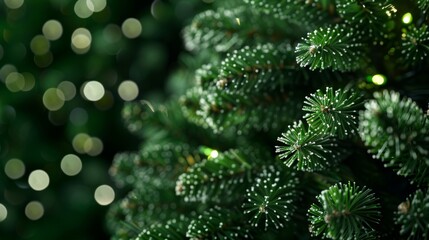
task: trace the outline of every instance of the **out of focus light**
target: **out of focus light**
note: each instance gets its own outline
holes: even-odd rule
[[[106,5],[107,5],[106,0],[86,0],[86,3],[89,9],[90,9],[94,12],[99,12],[105,9]]]
[[[85,28],[78,28],[73,32],[71,40],[72,47],[73,51],[79,54],[83,54],[89,51],[91,45],[92,39],[92,38],[91,34],[89,30]]]
[[[60,166],[61,166],[61,169],[66,175],[71,176],[77,175],[81,170],[82,168],[82,164],[81,159],[77,156],[73,154],[68,154],[62,158]]]
[[[37,220],[41,218],[44,214],[44,208],[42,204],[40,202],[36,201],[32,201],[28,203],[25,208],[25,215],[31,220]]]
[[[8,212],[7,211],[6,207],[2,204],[0,202],[0,222],[4,221],[7,217]]]
[[[372,78],[372,82],[376,85],[383,85],[386,81],[386,77],[384,75],[380,74],[375,74],[377,75],[373,75]]]
[[[74,11],[76,15],[80,18],[84,19],[90,17],[93,13],[93,5],[91,1],[85,0],[77,0],[74,6]],[[90,2],[90,4],[87,3]],[[92,9],[90,8],[91,6],[92,8]]]
[[[47,90],[46,90],[43,96],[43,103],[46,108],[51,111],[56,111],[63,107],[65,99],[64,93],[59,89],[55,88],[51,88]]]
[[[6,77],[5,82],[7,89],[12,92],[17,92],[23,90],[25,86],[25,80],[24,76],[20,73],[16,72],[12,72]]]
[[[23,5],[24,1],[25,0],[4,0],[4,2],[7,7],[11,9],[15,9],[19,8]]]
[[[43,35],[44,35],[46,39],[53,41],[58,39],[62,36],[63,32],[63,28],[60,22],[56,20],[47,20],[49,21],[45,22],[42,28]]]
[[[118,25],[112,24],[108,24],[103,30],[103,36],[106,40],[107,42],[114,43],[120,40],[122,36],[121,33],[121,29]]]
[[[402,22],[405,24],[410,24],[412,22],[413,18],[412,14],[408,12],[404,14],[402,18]]]
[[[88,119],[88,114],[86,110],[82,108],[76,108],[72,110],[69,117],[71,123],[76,126],[80,126],[85,125]]]
[[[13,158],[15,159],[10,159],[6,164],[4,169],[5,173],[8,177],[12,179],[16,179],[20,178],[24,175],[25,171],[25,165],[22,160],[17,159]]]
[[[75,97],[76,93],[76,88],[74,84],[72,82],[68,81],[63,81],[58,85],[58,89],[62,91],[64,95],[64,100],[67,101],[71,100]]]
[[[96,201],[99,205],[105,206],[108,205],[114,201],[115,195],[113,188],[107,185],[101,185],[95,190],[94,197]]]
[[[137,98],[139,91],[138,85],[134,82],[129,80],[126,80],[121,83],[118,88],[118,93],[121,98],[125,101],[131,101]]]
[[[209,156],[211,158],[217,158],[219,155],[218,151],[216,150],[212,150]]]
[[[83,94],[86,99],[90,101],[97,101],[101,99],[104,95],[105,94],[105,90],[103,86],[100,82],[96,81],[88,81],[90,82],[86,82],[83,86]]]
[[[22,91],[29,91],[33,89],[35,85],[35,77],[30,73],[26,72],[21,74],[24,76],[25,82],[24,89],[23,87]]]
[[[4,82],[6,78],[9,74],[13,72],[17,72],[17,70],[15,66],[10,64],[7,64],[3,65],[0,69],[0,80],[2,80]]]
[[[30,47],[31,49],[35,55],[43,55],[49,52],[50,46],[50,44],[47,38],[43,35],[37,35],[31,40]]]
[[[142,26],[139,20],[138,20],[134,18],[127,18],[122,24],[121,28],[123,33],[125,37],[130,38],[130,39],[138,37],[141,34],[142,30]]]
[[[95,137],[91,137],[86,140],[84,144],[84,150],[88,155],[92,156],[96,156],[100,154],[103,150],[103,143],[100,138]]]
[[[45,171],[41,170],[35,170],[29,174],[28,182],[31,188],[36,191],[41,191],[45,189],[49,186],[49,182],[50,182],[49,176]]]
[[[91,137],[88,134],[84,133],[80,133],[76,135],[75,136],[72,141],[72,145],[75,151],[79,153],[85,153],[85,147],[84,149],[85,142]]]

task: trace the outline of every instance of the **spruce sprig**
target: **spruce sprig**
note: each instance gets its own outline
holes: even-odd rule
[[[340,16],[345,19],[346,23],[351,26],[356,26],[364,37],[373,38],[379,40],[385,39],[387,37],[386,33],[386,29],[388,29],[386,25],[391,16],[393,16],[397,10],[389,1],[371,0],[336,0],[336,5],[337,11]]]
[[[428,121],[421,108],[409,98],[401,98],[398,92],[386,91],[374,93],[374,99],[364,104],[366,110],[360,113],[359,132],[361,138],[374,156],[381,159],[387,167],[394,167],[399,175],[411,177],[419,183],[424,183],[429,181],[429,152],[427,148],[429,141],[429,126]]]
[[[260,44],[255,46],[246,46],[229,54],[221,63],[219,70],[219,74],[216,80],[216,86],[226,92],[232,94],[243,93],[250,95],[259,94],[265,92],[271,92],[277,90],[284,93],[286,88],[294,84],[301,84],[307,81],[303,73],[304,71],[297,66],[294,60],[294,55],[292,51],[292,47],[288,44],[275,45],[271,44]]]
[[[249,3],[253,8],[261,10],[277,19],[286,20],[292,23],[299,25],[302,30],[309,31],[324,24],[324,23],[329,22],[329,18],[327,13],[319,9],[321,6],[314,1],[288,0],[244,0],[244,2]]]
[[[183,196],[185,201],[190,202],[214,202],[232,200],[239,194],[244,191],[243,184],[249,183],[252,167],[259,159],[267,159],[262,154],[255,151],[247,150],[232,150],[218,153],[216,150],[213,150],[211,155],[206,159],[188,168],[186,172],[180,175],[176,183],[176,195]]]
[[[316,171],[326,169],[338,163],[341,158],[342,153],[339,149],[337,143],[333,137],[329,135],[311,130],[301,121],[297,121],[292,126],[288,126],[289,131],[282,133],[282,137],[277,138],[277,140],[285,144],[285,146],[276,146],[276,153],[279,153],[280,159],[285,159],[284,162],[288,167],[292,167],[298,170],[307,171]]]
[[[428,12],[429,8],[429,1],[427,0],[417,0],[417,4],[419,8],[423,13],[424,14],[426,14]]]
[[[186,235],[189,239],[214,239],[246,239],[251,238],[250,232],[249,228],[242,227],[242,216],[237,209],[233,209],[223,208],[219,206],[214,207],[209,209],[197,217],[194,218],[189,225]]]
[[[422,190],[418,190],[404,202],[401,203],[398,207],[397,216],[395,220],[397,224],[401,225],[400,233],[408,239],[429,239],[429,194],[426,192],[425,194]]]
[[[181,240],[186,238],[187,228],[190,222],[190,219],[182,215],[180,217],[168,220],[166,223],[156,223],[145,229],[139,233],[135,240],[163,240],[167,239],[172,240]]]
[[[272,226],[276,229],[285,227],[285,223],[289,222],[296,208],[294,201],[297,195],[296,186],[298,183],[298,179],[293,172],[285,171],[286,170],[276,169],[274,165],[270,165],[263,168],[261,173],[256,177],[255,182],[251,187],[246,190],[246,200],[243,205],[244,213],[247,215],[251,215],[249,221],[253,227],[257,228],[259,226],[263,225],[265,231]]]
[[[338,183],[323,191],[317,196],[318,204],[312,204],[308,212],[310,224],[310,231],[315,236],[321,235],[324,237],[334,239],[358,239],[357,236],[365,235],[374,231],[372,225],[379,222],[380,216],[380,204],[372,191],[366,187],[360,187],[349,182],[348,184]]]
[[[325,91],[319,90],[307,97],[304,103],[303,111],[308,112],[304,117],[310,126],[312,128],[316,131],[323,132],[332,135],[336,135],[341,138],[344,138],[357,133],[358,121],[358,109],[363,104],[361,95],[352,90],[346,90],[338,89],[334,91],[332,87],[327,87]]]
[[[355,70],[364,67],[366,59],[363,49],[364,45],[361,36],[355,32],[352,27],[343,25],[336,25],[332,27],[322,27],[313,31],[308,33],[307,37],[303,38],[304,42],[298,43],[295,51],[297,55],[296,60],[300,65],[302,67],[308,67],[312,70],[318,69],[322,70],[330,68],[331,69],[345,72]]]
[[[401,53],[403,56],[403,62],[408,65],[419,65],[427,62],[428,57],[429,53],[429,33],[427,25],[423,25],[419,28],[412,26],[407,30],[405,30],[402,36],[402,48]]]

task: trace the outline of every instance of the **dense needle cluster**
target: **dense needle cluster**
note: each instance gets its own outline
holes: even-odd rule
[[[418,182],[428,182],[429,164],[429,150],[425,147],[429,142],[429,128],[427,118],[421,109],[410,99],[401,98],[399,94],[395,92],[384,91],[381,93],[374,93],[374,99],[365,104],[366,111],[360,113],[360,121],[359,132],[362,139],[369,150],[377,158],[383,160],[386,166],[398,169],[398,174],[406,176],[412,177]]]
[[[255,180],[255,182],[249,189],[245,190],[249,200],[243,204],[244,213],[250,215],[251,217],[249,221],[254,227],[258,227],[259,225],[263,225],[265,230],[272,226],[277,229],[282,228],[290,221],[295,209],[294,201],[297,194],[295,189],[298,182],[298,178],[296,178],[294,173],[284,173],[271,166],[269,167],[265,167]]]
[[[188,61],[182,69],[187,75],[173,75],[171,79],[186,79],[187,88],[182,90],[165,105],[152,104],[147,101],[132,103],[126,106],[125,122],[131,130],[143,138],[144,143],[139,154],[118,154],[111,170],[118,184],[130,188],[130,193],[110,211],[115,239],[167,239],[302,239],[317,237],[336,239],[378,239],[427,238],[428,210],[427,196],[423,194],[429,180],[429,120],[422,107],[427,105],[427,25],[424,6],[428,1],[404,3],[372,0],[211,0],[209,7],[193,18],[183,32]],[[404,23],[397,14],[404,15],[409,10],[420,21]],[[395,221],[393,216],[399,203],[400,209]],[[132,231],[117,222],[127,222]],[[373,158],[380,158],[387,170]],[[411,192],[415,192],[410,199],[403,201]]]
[[[409,235],[411,239],[429,239],[429,210],[427,206],[429,205],[429,193],[418,190],[404,202],[398,205],[398,209],[397,214],[396,223],[401,225],[401,233],[405,235]]]
[[[360,239],[359,236],[366,235],[371,235],[373,232],[373,225],[379,222],[380,216],[380,204],[372,191],[365,187],[354,186],[356,185],[349,182],[348,184],[339,183],[322,192],[317,196],[318,204],[312,204],[308,212],[311,224],[310,229],[313,235],[317,236],[322,235],[325,237],[335,239]]]

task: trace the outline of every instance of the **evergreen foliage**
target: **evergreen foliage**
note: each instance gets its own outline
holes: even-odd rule
[[[310,230],[313,234],[317,236],[321,234],[328,238],[335,239],[359,239],[358,236],[369,235],[373,235],[373,228],[370,226],[379,221],[380,213],[379,209],[380,205],[371,190],[365,187],[360,188],[349,183],[347,184],[338,183],[323,191],[317,197],[319,204],[312,204],[309,210]]]
[[[409,239],[429,239],[429,216],[428,218],[429,211],[427,207],[429,204],[429,195],[420,190],[417,190],[414,195],[409,197],[406,201],[399,204],[397,214],[396,223],[401,225],[401,234],[405,235]]]
[[[144,140],[139,153],[120,153],[116,156],[111,173],[118,184],[129,190],[129,194],[109,211],[112,239],[136,238],[141,239],[308,239],[315,237],[338,239],[370,239],[387,238],[398,239],[413,235],[415,239],[427,238],[427,213],[412,219],[409,214],[426,213],[429,207],[420,190],[428,187],[429,147],[428,117],[424,112],[428,97],[426,45],[427,21],[404,23],[399,16],[413,9],[413,16],[424,16],[422,1],[413,1],[411,8],[404,2],[362,0],[281,0],[219,0],[211,4],[213,8],[198,14],[184,30],[184,44],[194,60],[192,65],[180,66],[192,76],[181,79],[188,89],[175,92],[165,105],[143,101],[131,103],[124,108],[124,118],[128,128]],[[395,217],[396,207],[411,191],[416,193],[407,208]],[[180,81],[176,74],[170,80]],[[394,221],[402,226],[395,229]]]

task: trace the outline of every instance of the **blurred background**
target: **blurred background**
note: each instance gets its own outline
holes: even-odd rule
[[[158,0],[152,1],[128,0],[0,0],[0,212],[0,239],[109,239],[104,215],[109,205],[121,195],[109,179],[108,170],[115,153],[137,149],[141,141],[128,133],[121,119],[121,110],[124,102],[144,99],[162,99],[168,97],[167,84],[168,73],[182,63],[179,54],[183,46],[180,31],[190,20],[194,14],[208,7],[215,0]],[[171,86],[180,88],[180,79]]]

